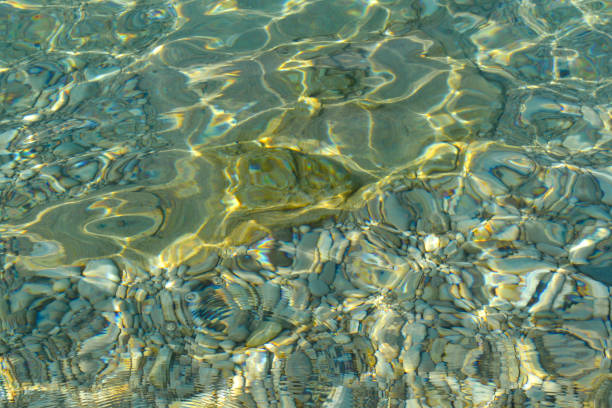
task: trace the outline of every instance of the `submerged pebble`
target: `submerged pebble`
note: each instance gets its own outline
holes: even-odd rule
[[[314,274],[309,276],[308,283],[308,288],[313,296],[320,297],[326,295],[330,290],[328,285],[324,281],[320,279]]]
[[[279,323],[271,321],[266,321],[261,323],[250,335],[246,341],[246,347],[257,347],[275,338],[281,331],[282,327]]]
[[[287,376],[293,379],[303,381],[309,377],[312,372],[312,365],[310,360],[303,351],[298,351],[291,354],[288,358],[286,362],[286,367],[285,369]]]
[[[102,279],[106,279],[113,282],[120,282],[119,271],[114,262],[108,259],[100,259],[98,260],[93,260],[88,263],[82,273],[84,276],[94,278]]]

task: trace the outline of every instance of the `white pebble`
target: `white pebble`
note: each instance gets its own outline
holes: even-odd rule
[[[425,236],[424,243],[424,247],[426,252],[432,252],[438,249],[440,245],[440,240],[438,236],[432,234]]]

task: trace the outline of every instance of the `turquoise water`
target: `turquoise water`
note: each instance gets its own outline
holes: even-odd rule
[[[607,1],[482,1],[478,0],[368,1],[0,1],[0,407],[375,407],[612,407],[612,104],[612,6]]]

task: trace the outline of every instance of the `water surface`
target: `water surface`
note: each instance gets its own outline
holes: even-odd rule
[[[612,407],[611,337],[612,226],[612,7],[609,1],[356,0],[112,1],[11,1],[0,2],[0,405],[10,407],[598,407]]]

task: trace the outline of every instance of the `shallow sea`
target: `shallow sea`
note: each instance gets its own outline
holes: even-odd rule
[[[612,2],[601,0],[302,0],[144,1],[0,0],[0,407],[218,407],[223,408],[612,407]]]

